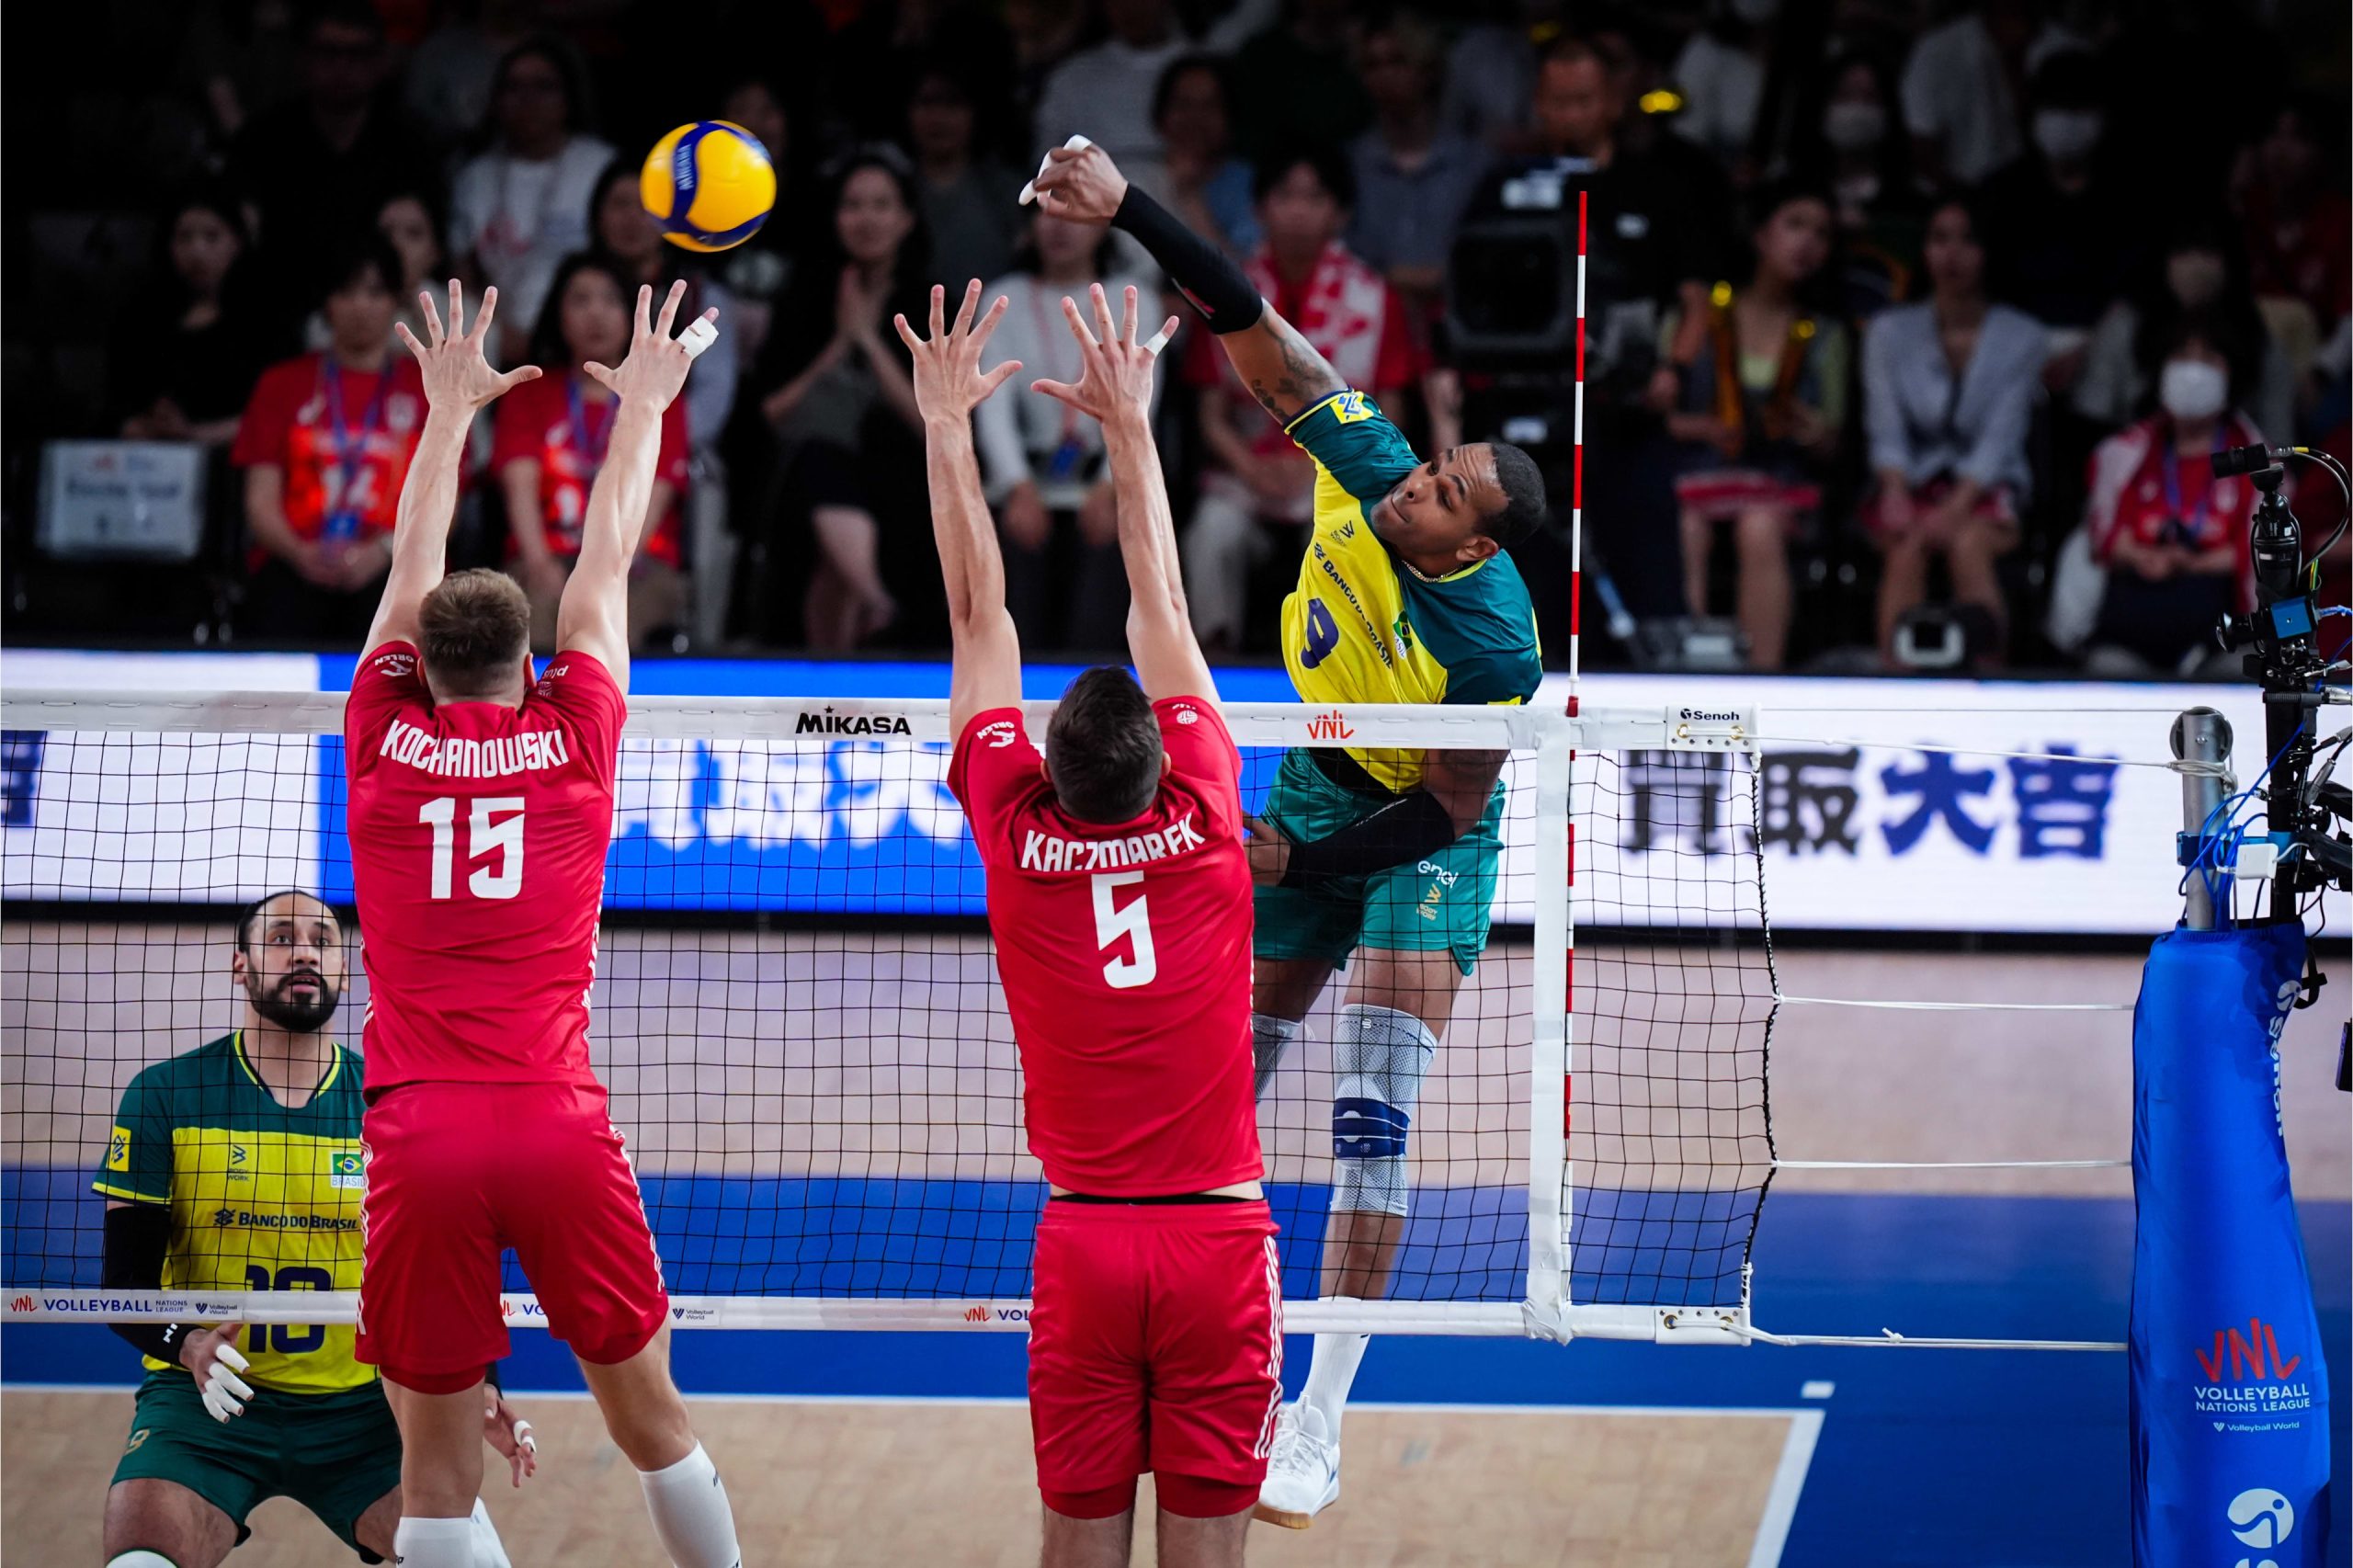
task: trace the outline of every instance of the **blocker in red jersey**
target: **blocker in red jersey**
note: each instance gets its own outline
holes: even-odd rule
[[[1186,613],[1171,517],[1149,422],[1154,358],[1168,332],[1139,344],[1135,290],[1116,329],[1100,285],[1092,290],[1093,332],[1072,300],[1063,302],[1084,364],[1078,382],[1034,387],[1102,423],[1131,600],[1128,639],[1136,669],[1088,670],[1063,694],[1040,751],[1020,712],[1020,655],[971,437],[971,412],[1019,367],[1011,361],[982,373],[978,360],[1006,301],[974,323],[981,284],[972,282],[951,327],[935,288],[927,340],[899,318],[925,419],[934,522],[953,625],[951,787],[967,812],[986,874],[990,927],[1023,1070],[1027,1138],[1051,1185],[1035,1255],[1029,1382],[1047,1568],[1127,1560],[1138,1475],[1155,1473],[1162,1561],[1237,1565],[1269,1453],[1280,1399],[1281,1294],[1273,1224],[1262,1191],[1250,1049],[1252,888],[1235,749]]]
[[[657,1538],[677,1568],[741,1568],[731,1509],[668,1374],[662,1274],[635,1179],[588,1058],[589,1002],[628,673],[627,582],[653,491],[663,413],[678,394],[709,319],[670,336],[683,285],[674,288],[655,324],[641,290],[631,352],[620,368],[585,367],[617,395],[607,457],[588,498],[579,560],[558,609],[558,655],[535,681],[529,654],[529,605],[512,579],[482,570],[445,575],[444,557],[468,426],[481,407],[538,370],[492,371],[481,350],[496,299],[490,290],[470,335],[452,282],[448,335],[426,298],[429,346],[401,331],[422,369],[428,415],[398,508],[391,574],[346,710],[347,823],[371,994],[363,1030],[369,1070],[358,1358],[380,1365],[404,1444],[397,1560],[409,1568],[459,1568],[472,1562],[467,1516],[480,1482],[481,1381],[509,1346],[500,1301],[501,1249],[513,1247],[557,1335],[574,1348],[616,1444],[639,1471]]]

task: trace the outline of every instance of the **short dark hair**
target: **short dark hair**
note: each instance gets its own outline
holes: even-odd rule
[[[1150,108],[1150,123],[1156,128],[1165,117],[1176,85],[1185,75],[1204,72],[1217,83],[1222,101],[1231,112],[1232,94],[1225,66],[1222,57],[1203,52],[1189,52],[1177,57],[1164,67],[1156,80]]]
[[[1071,682],[1058,705],[1047,730],[1045,755],[1051,778],[1061,803],[1073,816],[1086,823],[1111,824],[1130,821],[1148,809],[1159,784],[1165,750],[1162,734],[1149,699],[1128,670],[1115,665],[1088,669]]]
[[[1480,529],[1505,550],[1513,549],[1527,540],[1548,517],[1546,487],[1540,469],[1526,449],[1506,441],[1488,442],[1495,461],[1497,481],[1506,498],[1505,506],[1480,518]]]
[[[256,920],[267,906],[278,899],[291,896],[308,899],[320,906],[330,917],[341,922],[332,906],[320,895],[306,889],[284,888],[265,893],[242,910],[237,918],[234,932],[234,947],[239,953],[249,957],[252,927]]]
[[[1337,149],[1324,143],[1306,142],[1259,158],[1254,165],[1254,199],[1264,201],[1274,187],[1302,165],[1311,170],[1341,208],[1354,208],[1357,196],[1356,180],[1348,159]]]
[[[404,286],[404,272],[398,252],[372,222],[340,237],[325,250],[317,276],[316,297],[320,302],[349,287],[365,273],[372,271],[380,277],[386,290],[397,297]]]
[[[504,574],[485,568],[472,568],[450,574],[424,597],[418,611],[420,653],[426,673],[443,691],[462,697],[491,692],[518,665],[528,648],[530,627],[530,605],[520,585]]]

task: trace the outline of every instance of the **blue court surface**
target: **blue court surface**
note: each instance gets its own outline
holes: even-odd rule
[[[2126,1368],[2122,1355],[1816,1347],[1689,1348],[1584,1341],[1566,1347],[1519,1341],[1392,1337],[1372,1347],[1355,1391],[1366,1402],[1449,1404],[1818,1408],[1824,1416],[1779,1562],[1807,1568],[1915,1565],[1925,1568],[2104,1568],[2128,1562]],[[1756,1239],[1755,1307],[1759,1326],[1784,1333],[2121,1339],[2126,1333],[2134,1215],[2129,1199],[1782,1194],[1768,1200]],[[1012,1334],[767,1334],[699,1330],[675,1337],[678,1381],[690,1392],[1019,1397],[1026,1342]],[[2353,1349],[2353,1204],[2332,1200],[2302,1206],[2327,1365],[2335,1462],[2329,1562],[2348,1560],[2347,1370]],[[0,1328],[0,1377],[14,1384],[124,1384],[137,1378],[132,1356],[103,1327],[22,1324]],[[568,1357],[544,1335],[518,1331],[506,1379],[517,1390],[578,1388]],[[24,1185],[12,1183],[11,1221],[27,1220]],[[1299,1343],[1286,1360],[1295,1385],[1309,1359]],[[1660,1520],[1658,1546],[1672,1546],[1674,1521]]]

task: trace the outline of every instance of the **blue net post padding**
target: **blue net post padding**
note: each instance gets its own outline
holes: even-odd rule
[[[2277,1039],[2294,998],[2305,952],[2302,928],[2289,924],[2216,932],[2175,931],[2155,942],[2146,966],[2134,1020],[2135,1262],[2129,1345],[2134,1568],[2320,1568],[2328,1530],[2329,1442],[2326,1371],[2280,1129]]]

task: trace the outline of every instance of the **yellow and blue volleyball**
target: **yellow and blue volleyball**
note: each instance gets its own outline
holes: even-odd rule
[[[761,142],[745,128],[724,120],[700,120],[678,127],[656,142],[643,165],[641,176],[642,203],[671,244],[698,252],[719,252],[742,244],[756,233],[773,208],[778,187],[773,165]]]

